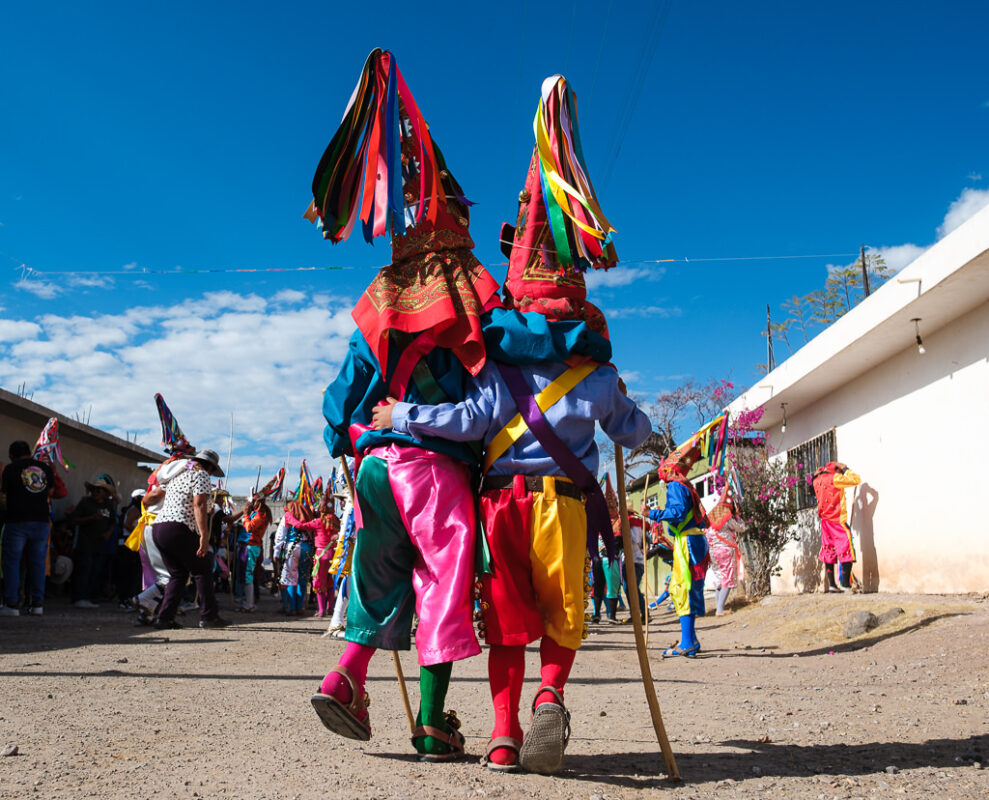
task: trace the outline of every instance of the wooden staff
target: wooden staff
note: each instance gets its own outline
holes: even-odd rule
[[[679,781],[681,777],[664,726],[648,659],[638,601],[638,591],[630,593],[629,599],[639,664],[646,696],[654,728],[663,756],[668,777]],[[623,545],[626,555],[626,579],[631,586],[635,582],[634,559],[627,558],[633,551],[628,515],[623,456],[623,448],[615,443],[615,457],[618,499]]]
[[[646,607],[644,610],[644,642],[646,647],[648,646],[649,626],[649,582],[648,543],[646,537],[646,533],[647,529],[646,524],[648,519],[647,512],[647,498],[650,475],[647,471],[645,483],[642,506],[640,510],[641,517],[642,515],[644,560],[643,595]]]
[[[397,651],[392,651],[393,659],[403,704],[411,732],[415,733],[415,723],[412,711],[403,671]],[[352,504],[356,506],[356,494],[354,484],[352,480],[345,455],[341,455],[340,459],[347,487],[351,498]]]

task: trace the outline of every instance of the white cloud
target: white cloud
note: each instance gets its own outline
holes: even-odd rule
[[[130,262],[125,264],[124,264],[122,268],[129,271],[137,268],[138,266],[137,262]]]
[[[39,279],[23,278],[12,284],[15,289],[26,291],[35,295],[42,299],[52,299],[61,291],[59,287],[54,284]]]
[[[665,268],[659,267],[646,268],[638,267],[624,267],[620,266],[607,270],[588,270],[585,274],[586,284],[589,290],[605,288],[612,288],[624,286],[643,281],[655,281],[660,279],[665,272]]]
[[[977,189],[969,187],[964,189],[960,195],[950,206],[938,231],[938,239],[942,238],[957,228],[979,211],[989,204],[989,189]]]
[[[983,175],[980,173],[972,171],[974,172],[969,173],[967,177],[968,180],[975,182],[981,181],[983,179]]]
[[[301,303],[306,299],[307,295],[300,291],[292,289],[282,289],[272,296],[271,301],[276,304],[296,305]]]
[[[26,385],[36,401],[70,415],[93,407],[91,423],[122,437],[128,433],[151,450],[159,450],[160,430],[152,395],[160,391],[188,437],[196,446],[213,448],[226,459],[231,412],[235,416],[231,488],[240,492],[252,484],[259,463],[265,480],[281,466],[289,450],[293,451],[289,471],[298,470],[298,460],[306,456],[317,474],[325,473],[331,466],[323,440],[322,391],[335,376],[354,328],[349,303],[328,297],[323,307],[284,308],[253,294],[226,292],[209,293],[174,306],[132,306],[123,313],[64,316],[49,313],[35,320],[0,320],[0,385]]]
[[[14,320],[0,319],[0,342],[14,342],[35,337],[41,333],[41,327],[33,322],[18,320]]]
[[[876,252],[882,256],[886,264],[894,273],[898,272],[911,263],[924,252],[927,248],[913,244],[903,244],[903,245],[884,247],[874,249],[870,248],[869,252]]]
[[[607,319],[615,319],[637,317],[649,317],[664,318],[677,317],[682,314],[682,310],[677,307],[666,307],[654,305],[648,305],[648,306],[616,308],[603,310]]]

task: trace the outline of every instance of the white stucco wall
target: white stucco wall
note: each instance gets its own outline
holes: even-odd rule
[[[989,586],[989,526],[981,502],[987,492],[985,458],[989,443],[989,303],[984,303],[924,338],[925,356],[913,345],[788,418],[786,434],[777,426],[768,431],[772,447],[782,452],[835,427],[838,458],[863,478],[863,485],[847,493],[857,554],[856,573],[870,590],[932,593],[985,591]],[[773,592],[811,591],[821,570],[816,562],[819,537],[815,514],[801,520],[802,541],[790,545],[781,558],[783,574],[773,581]]]

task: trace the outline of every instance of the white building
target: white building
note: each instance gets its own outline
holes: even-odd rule
[[[765,412],[759,427],[767,431],[771,448],[804,465],[804,473],[829,460],[843,461],[863,478],[863,485],[847,493],[857,557],[855,572],[869,590],[936,593],[985,591],[989,586],[989,518],[980,498],[989,491],[989,230],[989,206],[955,230],[762,379],[732,404],[731,412],[762,406]],[[781,556],[782,575],[773,581],[773,592],[813,591],[823,574],[817,561],[819,530],[812,492],[801,499],[800,537]],[[923,353],[915,340],[915,320],[922,338]]]

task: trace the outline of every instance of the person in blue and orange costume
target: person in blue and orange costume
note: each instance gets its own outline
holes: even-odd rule
[[[570,716],[564,704],[564,689],[586,630],[587,572],[599,534],[612,543],[607,556],[615,560],[614,539],[605,498],[596,479],[599,462],[595,422],[615,441],[632,448],[649,435],[650,421],[625,395],[616,370],[610,365],[611,347],[603,314],[587,301],[583,269],[612,266],[617,258],[608,236],[611,228],[600,212],[576,143],[576,100],[561,75],[545,80],[536,120],[537,148],[531,160],[515,228],[503,226],[501,240],[510,244],[505,300],[510,309],[491,311],[484,328],[488,359],[462,402],[427,405],[405,402],[375,408],[375,427],[426,442],[438,437],[462,443],[483,439],[485,476],[481,488],[481,517],[490,552],[490,570],[482,575],[480,592],[483,634],[489,646],[488,674],[494,709],[494,724],[485,760],[489,769],[553,773],[561,767],[569,734]],[[533,698],[531,723],[524,737],[519,717],[527,645],[539,640],[540,684]],[[553,194],[544,194],[549,174],[557,181]]]
[[[413,744],[422,761],[448,760],[464,753],[457,716],[443,710],[454,662],[480,653],[473,625],[473,591],[477,526],[472,481],[478,457],[469,445],[370,430],[373,409],[389,395],[412,402],[461,401],[471,375],[478,373],[486,360],[480,315],[498,303],[498,284],[472,254],[468,206],[390,52],[371,52],[342,122],[317,168],[308,218],[321,220],[326,238],[344,240],[360,218],[365,239],[392,234],[393,264],[381,269],[352,312],[357,326],[338,375],[324,393],[325,440],[332,456],[353,455],[357,461],[355,513],[359,527],[350,578],[344,653],[310,701],[324,725],[335,734],[364,741],[372,735],[364,689],[369,661],[377,649],[409,650],[413,612],[419,617],[416,636],[421,696]]]
[[[845,496],[845,489],[857,486],[862,482],[860,476],[850,470],[844,463],[829,462],[815,472],[813,482],[821,528],[821,547],[818,559],[825,565],[825,592],[841,592],[851,589],[852,565],[856,559],[848,520]],[[836,563],[840,563],[840,589],[836,584],[834,567]]]
[[[259,597],[255,592],[254,574],[262,555],[263,539],[272,521],[272,514],[265,501],[265,495],[263,491],[249,499],[240,513],[242,517],[242,523],[250,537],[247,542],[247,556],[244,577],[244,596],[243,603],[238,610],[250,613],[256,610]]]
[[[663,657],[683,656],[693,658],[700,650],[700,644],[696,636],[695,623],[696,617],[705,615],[704,592],[704,580],[710,561],[708,544],[704,531],[710,525],[696,490],[685,477],[701,455],[701,447],[694,438],[668,456],[659,467],[658,478],[666,483],[666,504],[664,508],[649,510],[649,520],[657,522],[666,522],[673,539],[673,570],[668,590],[681,624],[681,637],[679,643],[665,650]]]

